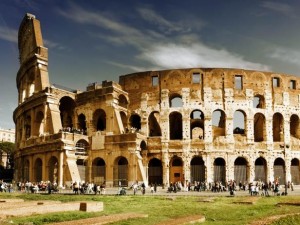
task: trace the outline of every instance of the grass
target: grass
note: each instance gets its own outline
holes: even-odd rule
[[[281,206],[276,205],[280,202],[300,202],[300,196],[257,197],[255,204],[239,204],[235,202],[244,202],[251,197],[216,197],[213,202],[202,202],[201,199],[207,199],[207,197],[193,196],[176,196],[173,201],[165,196],[111,196],[77,195],[61,195],[57,194],[53,195],[17,194],[8,194],[2,193],[0,198],[20,198],[27,201],[32,200],[38,201],[43,200],[52,200],[65,202],[76,201],[101,201],[104,205],[104,211],[91,213],[87,212],[74,212],[54,213],[27,217],[11,218],[8,219],[9,224],[26,224],[31,223],[35,225],[40,225],[55,222],[63,221],[114,214],[118,213],[133,212],[148,214],[148,218],[131,219],[130,221],[123,221],[113,224],[148,225],[153,225],[165,220],[192,215],[205,215],[206,221],[201,224],[208,225],[212,224],[217,225],[238,225],[247,224],[252,221],[276,215],[290,214],[299,212],[300,206],[287,205]],[[300,216],[290,216],[276,221],[273,225],[289,224],[300,224]]]

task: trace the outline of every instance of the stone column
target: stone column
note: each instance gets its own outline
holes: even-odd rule
[[[63,172],[64,156],[64,152],[62,151],[60,151],[59,156],[59,164],[58,173],[59,171],[58,178],[58,186],[61,187],[63,186]]]

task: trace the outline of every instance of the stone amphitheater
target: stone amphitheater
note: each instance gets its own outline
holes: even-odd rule
[[[101,184],[105,182],[107,186],[129,186],[136,181],[143,182],[147,185],[156,183],[167,185],[174,182],[207,182],[235,180],[241,182],[261,181],[266,182],[277,180],[282,184],[289,182],[300,185],[300,131],[299,127],[300,105],[299,77],[283,74],[239,69],[217,68],[196,68],[141,72],[119,76],[119,82],[108,81],[88,84],[85,91],[74,90],[50,83],[48,71],[48,49],[44,47],[40,23],[34,15],[26,14],[19,28],[18,40],[20,64],[16,79],[18,94],[18,104],[13,116],[16,126],[15,180],[36,182],[49,180],[61,186],[68,185],[75,181],[83,181]]]

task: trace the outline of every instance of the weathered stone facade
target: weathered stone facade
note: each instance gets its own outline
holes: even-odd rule
[[[100,84],[95,83],[88,86],[84,92],[70,90],[57,86],[50,85],[48,74],[48,55],[43,43],[39,22],[34,16],[27,14],[20,27],[19,34],[20,68],[17,77],[17,86],[19,94],[19,104],[14,113],[14,120],[16,124],[16,144],[18,149],[15,160],[15,179],[36,181],[45,180],[57,181],[61,185],[77,180],[100,183],[104,181],[110,186],[119,184],[128,185],[137,180],[152,183],[166,184],[177,181],[226,181],[231,179],[248,183],[254,180],[273,181],[277,177],[281,183],[292,181],[296,184],[300,183],[299,161],[300,157],[300,132],[299,128],[300,104],[299,78],[283,74],[237,69],[203,68],[181,69],[143,72],[120,76],[119,83],[104,81]]]

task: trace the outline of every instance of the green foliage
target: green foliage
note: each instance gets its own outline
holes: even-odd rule
[[[0,142],[0,149],[7,153],[14,153],[15,149],[15,144],[10,142]]]
[[[121,213],[132,212],[147,214],[149,218],[140,218],[117,222],[113,224],[123,225],[127,224],[134,225],[151,225],[177,218],[193,215],[204,215],[206,220],[202,225],[239,225],[248,224],[253,221],[259,220],[276,215],[293,214],[299,212],[299,206],[295,206],[287,205],[278,207],[277,203],[284,202],[300,202],[300,196],[270,197],[269,198],[261,197],[254,198],[255,202],[252,204],[240,204],[236,203],[254,200],[250,197],[237,197],[232,198],[226,197],[215,197],[212,202],[203,202],[208,197],[194,196],[176,196],[173,198],[166,196],[151,196],[147,195],[129,196],[71,195],[65,195],[55,194],[51,195],[35,194],[25,194],[15,193],[13,194],[0,194],[0,198],[21,198],[27,200],[33,200],[37,201],[46,200],[50,200],[66,202],[73,201],[101,201],[104,205],[104,211],[91,213],[85,212],[73,212],[55,213],[16,218],[9,218],[16,225],[25,224],[31,222],[35,225],[41,225],[49,223],[94,217]],[[272,225],[291,224],[300,224],[300,216],[290,216],[277,221]]]

